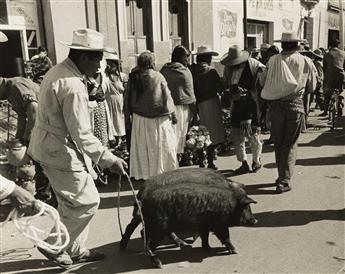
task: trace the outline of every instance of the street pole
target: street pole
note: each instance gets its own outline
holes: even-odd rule
[[[247,49],[248,48],[247,41],[247,0],[243,0],[243,12],[244,10],[243,25],[244,41],[244,49]]]
[[[343,0],[339,0],[339,14],[340,18],[339,27],[340,34],[339,32],[340,49],[343,50],[344,50],[344,17],[343,4]]]

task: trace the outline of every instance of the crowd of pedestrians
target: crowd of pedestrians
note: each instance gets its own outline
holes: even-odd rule
[[[128,170],[130,177],[143,181],[154,175],[178,168],[186,143],[186,135],[191,126],[202,125],[207,128],[212,143],[206,149],[207,167],[202,160],[199,164],[200,168],[218,169],[214,162],[218,146],[226,141],[222,110],[225,104],[230,114],[231,139],[240,167],[234,170],[235,175],[259,171],[263,164],[261,130],[270,130],[269,144],[273,142],[278,173],[275,183],[277,193],[289,191],[296,159],[298,138],[306,125],[312,99],[327,114],[329,99],[334,89],[342,90],[344,78],[345,54],[338,47],[338,41],[332,41],[330,49],[324,54],[321,49],[312,51],[306,47],[300,48],[301,39],[294,33],[283,33],[281,39],[274,42],[281,43],[282,52],[276,45],[263,44],[251,53],[234,44],[220,60],[223,66],[222,77],[212,65],[212,59],[219,55],[209,47],[201,44],[194,53],[179,45],[173,50],[170,62],[157,71],[154,52],[145,51],[138,56],[137,63],[128,76],[121,71],[121,61],[115,50],[103,47],[103,34],[89,29],[74,30],[72,43],[65,44],[69,49],[69,55],[63,62],[52,67],[44,75],[39,92],[36,84],[25,78],[0,79],[0,100],[8,99],[19,116],[16,136],[28,147],[27,153],[44,173],[55,194],[62,222],[66,225],[70,236],[70,244],[60,254],[52,254],[40,248],[42,254],[62,267],[68,268],[73,263],[101,260],[105,254],[90,250],[86,246],[89,222],[97,211],[100,200],[95,181],[99,175],[94,170],[105,170],[125,176]],[[111,148],[126,142],[130,157],[128,163],[113,154]],[[252,162],[248,163],[245,142],[251,144]],[[19,196],[24,194],[9,189],[6,193]],[[35,59],[46,60],[46,52],[38,55]],[[23,195],[29,203],[33,197]],[[10,88],[16,91],[9,93]]]

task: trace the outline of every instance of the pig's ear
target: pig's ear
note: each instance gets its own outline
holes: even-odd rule
[[[251,198],[247,196],[242,199],[241,200],[241,204],[243,205],[247,205],[251,203],[255,203],[256,205],[257,201],[256,201]]]

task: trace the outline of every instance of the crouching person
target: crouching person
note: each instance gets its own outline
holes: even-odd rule
[[[91,165],[91,161],[118,174],[125,174],[126,163],[121,159],[115,156],[107,149],[101,143],[92,133],[89,116],[88,103],[88,94],[85,82],[85,77],[91,77],[98,71],[103,54],[103,35],[94,30],[86,29],[81,29],[73,32],[73,44],[66,44],[70,49],[68,58],[51,69],[47,74],[42,83],[38,106],[36,123],[32,133],[32,137],[29,145],[28,152],[34,160],[40,163],[49,179],[58,201],[58,209],[60,216],[70,235],[70,244],[58,254],[52,254],[42,249],[38,248],[43,255],[63,268],[68,268],[73,263],[93,261],[104,259],[105,255],[99,252],[89,250],[86,245],[89,223],[96,212],[100,201],[99,195],[94,183],[95,175]],[[48,238],[46,242],[51,242],[56,239]]]

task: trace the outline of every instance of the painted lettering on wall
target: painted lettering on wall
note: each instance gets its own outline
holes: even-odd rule
[[[284,29],[284,30],[288,31],[292,31],[293,27],[293,21],[287,18],[283,18],[282,21],[282,25]]]
[[[254,8],[256,9],[273,10],[273,0],[249,0],[248,3],[248,7]]]
[[[340,23],[340,19],[338,14],[333,14],[335,13],[328,12],[328,24],[329,28],[334,29],[339,29]]]
[[[237,24],[237,14],[235,13],[233,13],[226,9],[222,9],[219,11],[220,25],[220,35],[221,37],[225,37],[232,38],[236,36]]]
[[[32,16],[30,15],[28,11],[27,11],[22,7],[18,5],[19,4],[13,2],[12,4],[12,8],[15,12],[17,14],[24,17],[26,24],[26,25],[35,26],[36,23]]]

